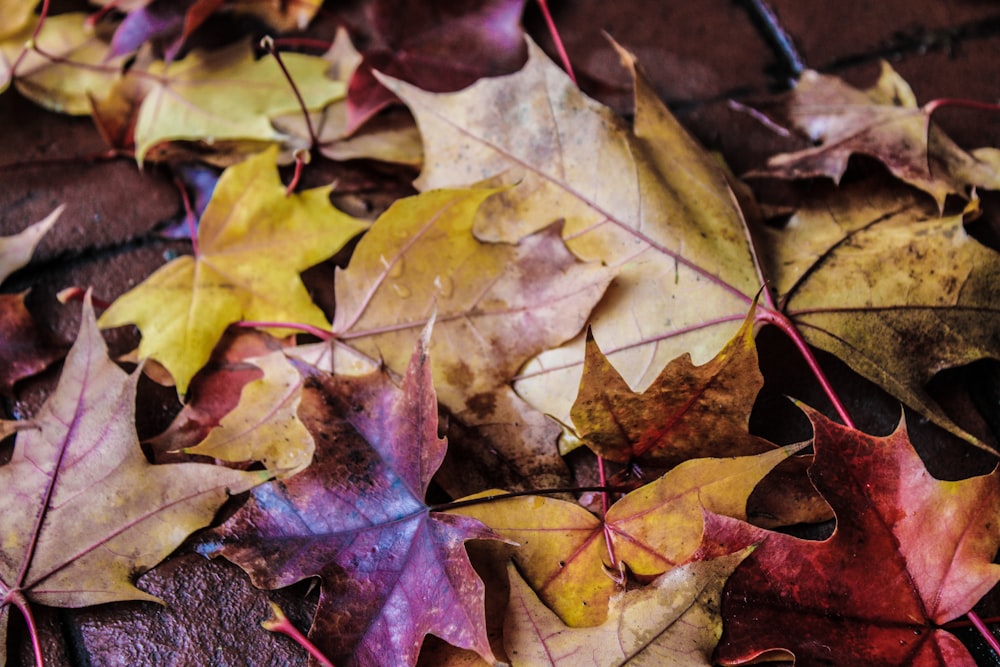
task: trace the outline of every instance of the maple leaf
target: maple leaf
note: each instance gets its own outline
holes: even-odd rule
[[[832,537],[820,543],[775,533],[769,535],[729,579],[723,599],[724,631],[715,659],[727,664],[740,664],[773,651],[791,651],[800,664],[967,665],[975,664],[959,640],[939,626],[968,612],[1000,579],[1000,566],[992,563],[1000,542],[1000,526],[995,519],[1000,506],[999,472],[959,481],[940,481],[930,476],[910,443],[903,423],[888,437],[876,437],[833,423],[815,411],[805,410],[815,428],[815,460],[810,472],[813,483],[834,509],[838,524]]]
[[[269,118],[301,110],[296,95],[278,64],[271,58],[254,59],[252,49],[245,41],[211,52],[196,50],[181,60],[172,63],[152,62],[144,73],[132,75],[154,79],[141,102],[134,132],[137,158],[140,162],[149,150],[160,141],[202,140],[208,143],[225,140],[242,140],[264,142],[279,142],[283,137],[270,123]],[[344,83],[326,78],[327,63],[321,57],[290,53],[281,57],[308,110],[316,110],[345,94]]]
[[[270,477],[267,473],[236,471],[206,464],[149,465],[141,451],[135,429],[135,393],[138,373],[128,375],[109,360],[88,297],[78,338],[68,355],[59,384],[33,420],[37,428],[19,432],[11,461],[0,468],[0,485],[8,496],[8,506],[0,515],[0,625],[5,626],[11,604],[25,612],[29,601],[52,606],[77,607],[123,600],[157,600],[134,586],[131,579],[159,563],[193,531],[206,525],[230,494],[244,491]]]
[[[524,361],[540,351],[569,339],[581,329],[591,307],[599,300],[615,272],[596,263],[578,262],[566,249],[555,225],[513,244],[480,242],[471,232],[476,211],[494,190],[436,190],[398,201],[378,219],[359,242],[346,269],[338,269],[335,278],[336,311],[332,328],[335,341],[346,343],[399,373],[407,366],[407,352],[435,309],[437,323],[431,344],[435,385],[441,402],[466,426],[490,429],[481,436],[536,484],[564,484],[563,464],[552,446],[558,428],[520,401],[507,384]]]
[[[777,155],[770,158],[766,169],[756,170],[748,175],[796,179],[824,176],[839,181],[852,154],[864,154],[880,160],[894,175],[931,195],[942,209],[949,193],[968,198],[970,188],[1000,189],[1000,160],[995,149],[982,149],[968,153],[952,141],[930,118],[935,103],[918,108],[915,96],[906,81],[883,60],[881,76],[875,85],[866,91],[853,88],[838,78],[811,71],[803,72],[794,90],[766,109],[783,123],[802,131],[817,145],[801,151]]]
[[[771,276],[780,307],[795,321],[809,342],[839,357],[854,369],[941,426],[973,442],[978,441],[955,425],[925,388],[935,372],[981,359],[1000,357],[1000,296],[994,288],[1000,278],[1000,256],[969,235],[964,226],[967,217],[974,217],[974,207],[963,214],[940,216],[934,205],[910,189],[892,181],[875,180],[838,188],[827,196],[815,196],[804,204],[782,231],[761,228],[762,260]]]
[[[646,460],[668,468],[690,458],[731,456],[758,453],[773,448],[773,444],[748,432],[748,421],[755,399],[763,384],[753,337],[754,314],[752,309],[740,329],[713,360],[701,366],[692,366],[689,354],[681,356],[668,364],[649,388],[640,394],[633,392],[602,353],[592,337],[588,337],[585,362],[580,389],[571,412],[573,423],[584,443],[599,455],[614,461]]]
[[[306,324],[327,329],[326,315],[312,302],[298,273],[332,255],[367,225],[338,211],[329,203],[329,186],[286,196],[274,163],[277,148],[273,148],[224,171],[199,224],[196,256],[179,257],[161,268],[139,285],[117,299],[99,320],[103,328],[135,323],[143,333],[138,355],[158,360],[174,377],[179,394],[185,394],[192,376],[206,363],[227,326],[242,319]]]
[[[9,395],[17,381],[40,372],[64,354],[66,347],[53,341],[51,335],[40,330],[25,305],[26,293],[0,296],[0,387],[0,393]],[[28,264],[38,243],[57,221],[64,207],[60,206],[44,219],[31,225],[19,234],[0,238],[0,283],[12,273]]]
[[[997,254],[978,246],[952,217],[929,241],[948,256],[946,273],[923,257],[924,231],[916,237],[859,210],[864,222],[817,254],[809,264],[791,267],[770,257],[790,252],[799,236],[749,229],[717,164],[681,128],[653,92],[627,53],[622,55],[635,77],[636,116],[632,129],[608,109],[587,98],[537,47],[529,44],[529,62],[519,73],[478,82],[460,93],[430,94],[398,81],[386,81],[414,112],[425,141],[425,167],[416,185],[422,189],[476,182],[511,185],[482,206],[475,231],[483,239],[515,239],[555,219],[565,219],[564,236],[571,251],[585,260],[599,259],[620,270],[614,284],[589,320],[595,338],[629,386],[641,392],[670,360],[688,351],[696,364],[711,358],[736,329],[763,284],[782,285],[776,296],[765,291],[757,308],[757,322],[775,324],[792,336],[809,360],[808,342],[843,358],[852,368],[951,432],[988,451],[993,449],[953,423],[922,388],[931,373],[947,366],[1000,355],[1000,344],[990,333],[999,329],[981,316],[996,312],[992,295],[984,288],[998,269]],[[539,354],[520,370],[514,385],[519,395],[539,410],[569,425],[573,391],[579,384],[586,344],[582,336],[565,345]],[[909,247],[911,240],[922,249],[903,252],[908,261],[887,263],[884,258]],[[810,284],[808,306],[792,274]],[[867,336],[867,328],[881,319],[879,336]],[[962,339],[966,330],[975,331],[975,340]],[[921,289],[899,288],[919,280]],[[917,353],[911,344],[915,338],[924,344]],[[946,338],[931,344],[934,332]],[[961,259],[974,254],[976,263]]]
[[[611,598],[606,621],[600,626],[589,628],[574,628],[567,626],[543,604],[512,565],[508,567],[511,585],[511,594],[504,625],[504,644],[513,665],[592,665],[596,667],[618,667],[622,665],[670,665],[674,667],[712,666],[711,655],[722,631],[722,620],[719,608],[723,586],[727,578],[748,553],[748,549],[727,556],[686,563],[658,577],[646,587],[617,593]]]
[[[263,371],[263,377],[251,381],[244,387],[238,406],[221,419],[220,423],[197,446],[184,450],[190,454],[197,454],[233,462],[244,461],[262,461],[267,469],[283,477],[294,475],[310,464],[314,450],[314,440],[297,415],[304,380],[295,366],[290,363],[281,350],[247,360]]]
[[[363,52],[363,61],[351,77],[348,89],[348,129],[353,131],[394,100],[394,96],[376,80],[373,70],[407,81],[425,90],[441,92],[461,89],[483,77],[508,73],[524,63],[524,35],[520,23],[525,0],[468,0],[458,3],[408,5],[388,0],[378,0],[367,5],[372,32],[369,45]]]
[[[502,536],[519,545],[512,557],[523,575],[545,603],[569,626],[598,626],[606,620],[608,602],[617,586],[605,569],[624,563],[633,574],[650,577],[659,575],[688,560],[698,550],[703,538],[703,509],[745,520],[747,498],[761,479],[777,465],[803,446],[797,445],[750,456],[722,459],[697,459],[686,461],[655,481],[633,491],[611,506],[603,521],[578,504],[552,498],[523,496],[457,509],[453,512],[479,519]],[[499,492],[487,491],[472,497],[493,496]],[[614,553],[613,560],[608,553],[609,544]]]
[[[213,350],[212,356],[206,366],[194,376],[190,385],[186,402],[167,428],[161,433],[145,442],[157,457],[168,452],[174,452],[195,446],[206,438],[225,416],[238,406],[244,387],[249,383],[264,377],[261,369],[246,360],[252,357],[265,355],[279,348],[279,340],[256,330],[240,329],[227,331]]]
[[[309,638],[338,665],[414,665],[423,637],[430,632],[457,646],[474,650],[491,663],[494,659],[486,637],[482,586],[463,549],[466,540],[495,538],[495,534],[474,519],[430,511],[424,500],[427,486],[445,454],[447,442],[437,436],[437,402],[432,383],[427,339],[429,327],[415,350],[399,389],[382,372],[353,378],[316,373],[312,379],[318,389],[310,426],[319,439],[313,464],[297,476],[257,487],[246,504],[198,549],[208,556],[223,556],[245,569],[258,587],[278,588],[314,575],[321,578],[321,593]]]
[[[24,27],[21,32],[0,43],[0,63],[4,60],[11,64],[6,67],[0,66],[0,71],[16,65],[16,71],[8,72],[14,79],[16,88],[25,96],[41,106],[57,112],[79,115],[89,114],[91,110],[90,97],[104,97],[120,74],[123,58],[109,57],[109,46],[98,38],[87,24],[87,15],[83,13],[68,13],[46,17],[37,36],[29,43],[34,30],[34,21]]]

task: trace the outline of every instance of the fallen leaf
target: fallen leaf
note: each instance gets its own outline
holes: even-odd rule
[[[640,74],[636,73],[636,116],[631,129],[608,109],[585,97],[537,47],[529,46],[529,63],[517,74],[481,81],[459,93],[430,94],[398,81],[386,81],[414,112],[425,141],[425,166],[417,185],[421,189],[475,182],[510,185],[482,206],[475,233],[485,239],[515,239],[561,217],[568,247],[582,259],[599,259],[620,270],[615,282],[593,312],[590,322],[594,337],[628,385],[638,392],[646,388],[669,361],[687,351],[695,364],[707,361],[730,338],[763,284],[780,285],[776,296],[765,291],[757,308],[757,322],[774,323],[843,358],[852,368],[951,432],[990,452],[989,446],[957,426],[928,398],[923,385],[936,370],[986,357],[1000,358],[1000,344],[990,336],[999,327],[981,323],[996,311],[986,286],[999,266],[996,255],[968,237],[955,218],[946,218],[937,231],[901,230],[899,217],[865,216],[863,205],[854,231],[801,265],[795,266],[771,258],[793,252],[798,235],[748,228],[719,167],[678,125]],[[539,410],[569,425],[573,391],[579,385],[585,349],[583,335],[563,346],[539,354],[520,370],[514,385],[519,395]],[[947,271],[924,254],[934,243]],[[906,262],[886,262],[884,258],[901,254]],[[964,332],[973,331],[976,340],[963,340]],[[870,326],[878,326],[879,336],[868,335]]]
[[[557,429],[516,397],[507,385],[521,364],[537,352],[565,341],[581,329],[593,304],[597,302],[615,273],[599,264],[579,262],[568,253],[555,225],[523,239],[518,244],[484,243],[473,237],[472,226],[477,209],[494,190],[437,190],[397,201],[360,240],[346,269],[338,269],[335,279],[336,311],[332,328],[334,337],[401,373],[407,362],[406,353],[431,315],[436,312],[435,336],[431,342],[435,386],[441,401],[465,426],[488,428],[491,445],[525,474],[524,478],[540,484],[565,483],[564,466],[552,446]]]
[[[11,461],[0,468],[0,488],[17,501],[0,514],[0,591],[4,594],[0,614],[5,625],[11,603],[23,608],[16,599],[52,606],[77,607],[123,600],[157,600],[134,586],[131,580],[166,557],[193,531],[207,524],[230,494],[244,491],[268,479],[268,473],[236,471],[204,464],[150,465],[144,458],[135,433],[135,391],[138,374],[127,375],[109,360],[88,299],[85,305],[80,333],[68,357],[58,386],[32,421],[38,428],[19,432]],[[5,632],[0,645],[5,647]]]
[[[694,459],[681,464],[662,477],[626,495],[610,507],[603,521],[577,504],[552,498],[529,496],[500,499],[454,510],[458,514],[475,517],[504,537],[519,545],[512,556],[519,570],[538,595],[568,626],[589,627],[605,623],[608,601],[618,587],[605,568],[624,564],[632,574],[648,577],[657,576],[688,560],[698,550],[703,538],[703,509],[745,520],[746,500],[757,484],[773,467],[802,447],[798,445],[756,455],[726,459]],[[487,491],[472,497],[497,495],[497,491]],[[614,560],[608,555],[609,543],[615,554]]]
[[[588,261],[600,260],[620,270],[615,282],[589,320],[594,336],[629,385],[639,391],[649,385],[670,360],[688,351],[696,364],[712,358],[735,333],[764,281],[756,265],[743,220],[719,166],[680,127],[641,76],[636,77],[636,117],[634,130],[607,108],[585,97],[565,74],[530,42],[528,63],[516,74],[480,81],[459,93],[431,94],[399,81],[386,81],[414,113],[425,142],[425,165],[417,184],[421,190],[482,181],[510,186],[482,207],[475,234],[489,240],[515,240],[557,220],[565,220],[563,235],[571,252]],[[539,355],[522,370],[515,389],[534,406],[568,424],[575,388],[579,386],[585,343],[581,335],[571,344]]]
[[[278,339],[258,331],[241,329],[236,331],[228,330],[213,351],[212,356],[206,366],[194,376],[190,385],[187,400],[170,424],[162,433],[145,441],[159,463],[163,455],[195,446],[207,437],[210,431],[219,425],[223,417],[237,407],[244,387],[249,383],[264,376],[262,370],[246,360],[252,357],[264,355],[280,347]]]
[[[329,203],[329,186],[286,196],[274,162],[277,150],[273,148],[224,171],[199,225],[197,255],[178,257],[118,299],[103,313],[99,324],[105,328],[135,323],[144,334],[138,350],[141,357],[151,357],[165,366],[176,381],[179,395],[184,395],[194,374],[204,365],[228,325],[243,319],[268,322],[296,323],[328,328],[327,318],[312,301],[297,274],[334,254],[367,225],[338,211]]]
[[[89,115],[91,110],[90,98],[105,96],[120,75],[123,58],[109,57],[109,46],[95,35],[86,22],[88,16],[83,13],[69,13],[46,17],[41,29],[34,41],[34,48],[27,48],[22,38],[20,46],[26,52],[13,73],[16,89],[35,103],[56,112],[78,115]]]
[[[616,593],[610,601],[607,619],[602,625],[590,628],[575,628],[567,626],[545,606],[511,564],[508,568],[511,582],[511,596],[504,625],[504,642],[513,666],[563,665],[604,667],[669,665],[675,667],[712,666],[711,655],[722,631],[722,620],[719,608],[722,590],[727,578],[748,553],[748,549],[727,556],[683,564],[660,576],[644,588]]]
[[[29,263],[36,248],[41,239],[52,227],[56,222],[65,208],[65,205],[60,205],[44,219],[31,225],[18,234],[0,238],[0,283],[7,279],[11,274]]]
[[[196,50],[181,60],[171,63],[153,62],[142,76],[154,79],[142,102],[135,129],[136,158],[141,162],[148,151],[160,141],[199,140],[209,143],[226,140],[279,141],[284,137],[269,123],[272,117],[299,111],[300,107],[292,88],[272,56],[255,60],[249,44],[242,42],[211,52]],[[330,80],[325,75],[327,64],[321,57],[286,52],[281,57],[308,110],[316,110],[345,95],[345,87],[342,82]]]
[[[797,664],[970,665],[976,664],[957,638],[939,626],[968,612],[1000,579],[1000,566],[992,563],[1000,543],[998,472],[959,481],[933,479],[912,447],[903,423],[888,437],[874,437],[834,423],[812,410],[806,410],[815,430],[815,461],[810,474],[817,488],[835,510],[838,525],[832,537],[819,543],[771,532],[730,578],[723,599],[724,632],[714,659],[725,664],[740,664],[780,651],[793,653]]]
[[[763,383],[753,337],[754,314],[752,309],[740,329],[713,360],[695,367],[687,354],[670,362],[642,394],[634,393],[602,353],[593,338],[589,336],[580,390],[570,413],[581,440],[598,455],[619,462],[650,461],[659,466],[670,467],[691,458],[735,456],[758,453],[774,448],[773,444],[748,432],[749,415]]]
[[[0,294],[0,394],[10,396],[16,382],[41,372],[65,354],[66,346],[55,341],[50,333],[40,329],[25,305],[26,292],[18,294]]]
[[[805,133],[816,146],[795,152],[777,155],[770,158],[766,169],[756,170],[748,175],[795,179],[825,176],[839,182],[851,155],[864,154],[878,159],[897,177],[930,194],[942,209],[947,196],[952,194],[968,198],[971,188],[1000,189],[1000,162],[994,149],[966,152],[930,120],[931,104],[920,108],[908,83],[883,60],[881,77],[872,88],[865,90],[853,88],[838,78],[809,70],[803,73],[792,91],[765,110],[783,123]]]
[[[424,500],[428,484],[445,454],[446,442],[437,436],[437,402],[433,389],[427,343],[428,328],[415,351],[399,389],[382,372],[354,378],[315,374],[314,414],[307,420],[318,441],[314,463],[295,477],[257,487],[243,507],[198,549],[207,556],[223,556],[245,569],[259,588],[279,588],[309,577],[321,577],[320,599],[309,637],[336,665],[414,665],[424,635],[432,633],[458,647],[473,649],[489,662],[495,661],[486,636],[482,584],[472,568],[464,547],[466,540],[495,538],[494,534],[475,519],[430,511]]]
[[[955,425],[925,389],[936,372],[986,358],[1000,358],[1000,295],[994,287],[1000,279],[1000,255],[970,236],[963,225],[974,213],[940,216],[933,204],[904,186],[880,180],[849,185],[806,202],[781,231],[761,228],[762,259],[775,287],[781,309],[790,316],[810,343],[835,355],[858,372],[939,425],[987,450],[991,449]]]
[[[303,470],[312,460],[315,445],[312,437],[297,415],[304,379],[294,365],[289,362],[282,351],[278,350],[262,357],[248,359],[263,372],[263,377],[251,381],[243,389],[239,403],[234,410],[225,415],[219,423],[198,446],[184,450],[190,454],[203,455],[231,462],[248,461],[261,461],[268,470],[280,477],[289,477]]]
[[[34,15],[34,8],[33,3],[22,0],[1,0],[0,6],[0,40],[5,40],[23,31],[27,27],[33,23]]]
[[[483,77],[509,73],[524,62],[524,35],[520,22],[525,0],[471,0],[467,2],[408,5],[389,0],[378,0],[367,7],[372,33],[361,64],[350,79],[348,91],[348,128],[353,131],[393,101],[395,97],[373,77],[373,70],[407,81],[425,90],[440,91],[458,90]]]

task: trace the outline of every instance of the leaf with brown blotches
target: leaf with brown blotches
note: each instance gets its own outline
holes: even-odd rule
[[[766,168],[750,172],[750,176],[770,176],[793,179],[825,176],[839,181],[852,154],[864,154],[881,161],[895,176],[930,194],[941,208],[948,194],[969,197],[971,188],[1000,189],[1000,152],[990,148],[967,152],[950,139],[929,117],[934,104],[918,107],[915,96],[906,81],[894,71],[888,63],[883,62],[881,77],[871,89],[858,90],[836,77],[809,70],[802,74],[794,90],[764,110],[785,124],[805,133],[816,146],[799,151],[770,157]]]

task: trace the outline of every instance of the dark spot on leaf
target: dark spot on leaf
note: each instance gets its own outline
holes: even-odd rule
[[[494,394],[486,392],[473,395],[467,400],[466,404],[467,408],[475,414],[480,419],[484,418],[492,414],[495,408],[496,400]]]

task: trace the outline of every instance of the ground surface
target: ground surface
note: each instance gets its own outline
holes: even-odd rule
[[[758,165],[782,142],[768,130],[729,106],[728,99],[748,101],[784,89],[795,67],[747,3],[725,0],[642,2],[638,0],[554,0],[555,17],[573,63],[583,72],[583,87],[624,113],[630,107],[625,75],[602,32],[610,34],[638,55],[659,93],[705,145],[720,152],[737,173]],[[101,296],[112,298],[143,279],[172,252],[185,251],[185,243],[159,240],[149,233],[179,216],[182,202],[167,175],[154,167],[138,173],[133,162],[125,159],[111,162],[55,164],[0,170],[0,234],[10,234],[45,216],[60,202],[69,205],[57,230],[43,241],[34,264],[7,283],[8,289],[32,288],[29,304],[37,319],[63,340],[71,340],[78,326],[76,311],[57,305],[53,293],[69,285],[92,285]],[[255,590],[236,567],[183,551],[140,579],[140,587],[166,600],[167,608],[145,603],[118,604],[79,610],[36,610],[50,665],[297,665],[306,663],[302,650],[284,638],[261,631],[257,623],[268,616],[267,600],[275,599],[306,629],[312,604],[307,587],[273,593]],[[842,76],[856,84],[871,84],[877,74],[879,58],[887,58],[910,83],[921,103],[941,96],[1000,102],[1000,5],[991,0],[886,0],[874,3],[857,0],[773,0],[774,12],[806,66]],[[105,146],[89,120],[57,116],[40,110],[10,90],[0,96],[0,166],[100,152]],[[963,147],[1000,146],[1000,122],[986,112],[944,111],[938,119]],[[991,462],[934,434],[918,436],[936,474],[957,476],[985,471]],[[881,395],[860,385],[847,406],[860,417],[860,427],[883,433],[898,417],[898,409]],[[788,351],[765,332],[761,339],[763,365],[773,378],[767,395],[778,395],[804,376],[784,360]],[[16,398],[6,402],[8,416],[31,414],[54,384],[56,371],[18,385]],[[163,427],[177,407],[169,391],[154,393],[139,407],[141,436],[150,436]],[[944,378],[939,389],[962,411],[968,403],[967,376]],[[14,620],[11,664],[32,664],[19,620]],[[366,165],[346,165],[333,176],[362,183],[381,177]],[[525,18],[529,30],[548,49],[551,43],[533,5]],[[984,616],[997,614],[1000,596],[993,592],[980,612]],[[124,352],[133,342],[125,331],[112,340],[113,348]],[[973,640],[981,664],[999,664]],[[385,186],[398,193],[406,186],[393,176]],[[833,375],[843,377],[843,368],[828,359]]]

